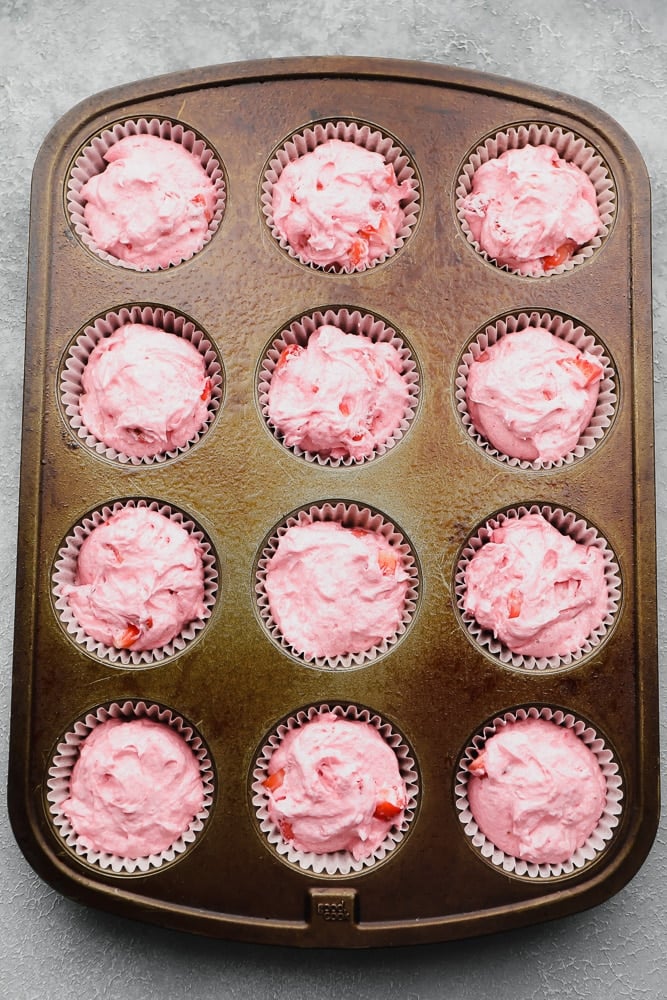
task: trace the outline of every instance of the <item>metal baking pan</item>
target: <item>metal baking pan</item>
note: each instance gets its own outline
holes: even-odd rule
[[[640,152],[614,121],[587,103],[518,82],[448,67],[392,60],[318,57],[251,62],[193,70],[125,86],[85,100],[56,124],[37,155],[32,191],[9,795],[12,828],[28,860],[47,882],[77,901],[141,920],[216,937],[309,947],[364,947],[433,942],[498,931],[583,910],[612,896],[635,874],[651,846],[658,820],[657,654],[649,183]],[[365,706],[398,728],[414,752],[419,775],[419,807],[402,844],[384,862],[344,878],[315,874],[286,863],[260,835],[252,804],[252,771],[258,746],[280,720],[309,704]],[[100,705],[133,699],[168,707],[196,725],[213,758],[215,794],[206,828],[182,857],[153,871],[117,874],[85,862],[61,839],[48,811],[47,774],[57,743],[76,721]],[[455,806],[456,771],[466,744],[487,719],[521,706],[545,706],[587,719],[612,747],[622,779],[622,813],[613,837],[588,865],[557,877],[520,877],[489,862],[470,844]],[[417,554],[421,576],[419,603],[405,636],[384,655],[353,669],[331,671],[297,661],[268,636],[257,614],[253,579],[259,547],[275,525],[296,509],[331,501],[370,507],[400,526]],[[457,556],[474,527],[500,510],[534,503],[571,510],[601,530],[619,562],[623,591],[611,633],[585,657],[561,669],[523,670],[497,661],[469,639],[457,609],[454,578]],[[156,665],[112,663],[78,645],[61,624],[53,602],[53,564],[63,539],[87,513],[126,498],[151,498],[187,513],[208,535],[218,559],[220,589],[214,613],[194,643]],[[224,393],[216,420],[198,444],[173,461],[147,466],[116,463],[86,447],[67,422],[59,381],[64,356],[77,332],[106,312],[136,305],[172,309],[191,319],[214,343],[224,367]],[[257,371],[263,350],[294,318],[331,307],[373,313],[400,330],[417,358],[421,377],[419,405],[408,432],[387,454],[362,466],[329,468],[288,453],[267,430],[257,402]],[[502,464],[475,446],[456,409],[457,364],[472,335],[499,316],[535,310],[570,318],[601,338],[613,361],[618,392],[613,422],[598,445],[566,466],[539,470]],[[313,121],[365,122],[398,139],[419,175],[421,199],[417,225],[400,251],[380,266],[358,274],[326,274],[302,266],[277,246],[261,210],[261,180],[272,151],[288,136]],[[101,261],[80,240],[68,217],[66,186],[77,152],[113,122],[146,118],[180,122],[211,143],[224,165],[228,197],[220,227],[203,250],[187,262],[156,273],[136,272]],[[454,205],[457,179],[467,155],[490,134],[532,122],[573,132],[598,151],[613,179],[616,211],[603,245],[573,270],[537,279],[519,278],[480,258],[461,230]]]

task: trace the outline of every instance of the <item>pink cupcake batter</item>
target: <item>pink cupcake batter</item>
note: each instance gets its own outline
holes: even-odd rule
[[[188,258],[203,246],[216,208],[217,196],[215,186],[197,158],[179,143],[152,135],[141,134],[126,137],[113,144],[103,156],[108,165],[103,172],[92,176],[82,187],[80,195],[84,203],[84,217],[96,247],[141,270],[163,268]]]
[[[503,454],[527,461],[556,461],[572,451],[589,422],[596,407],[604,366],[597,358],[540,327],[530,327],[524,330],[508,333],[486,349],[470,366],[466,389],[468,411],[475,429]]]
[[[201,429],[205,423],[211,389],[203,357],[190,341],[148,325],[129,323],[99,341],[90,355],[82,375],[82,393],[79,400],[80,416],[87,429],[102,443],[128,456],[147,457],[165,453],[185,446]]]
[[[323,267],[335,266],[352,270],[367,267],[391,251],[404,224],[405,214],[400,202],[410,196],[411,188],[408,180],[398,184],[393,167],[382,156],[350,141],[331,139],[287,164],[273,186],[272,199],[273,221],[280,234],[303,261]]]
[[[409,580],[398,554],[381,533],[342,526],[339,522],[323,522],[291,525],[281,537],[266,571],[265,586],[272,617],[286,641],[298,652],[309,658],[341,656],[363,652],[396,635],[402,621]]]
[[[576,251],[595,237],[601,228],[595,188],[586,173],[575,164],[562,159],[552,146],[530,145],[509,150],[481,165],[473,174],[471,192],[463,199],[462,211],[474,239],[492,259],[522,274],[541,275],[562,264]]]
[[[171,847],[186,831],[203,806],[204,792],[198,762],[184,739],[167,725],[144,718],[130,720],[110,719],[94,728],[83,742],[71,776],[69,796],[60,806],[83,846],[91,850],[133,859],[161,853]]]
[[[400,826],[406,803],[406,786],[400,774],[396,754],[373,726],[365,722],[349,720],[327,713],[288,732],[270,758],[267,778],[264,784],[269,796],[268,812],[271,820],[296,850],[320,854],[348,850],[356,860],[368,857],[383,843],[392,829]]]
[[[497,847],[508,855],[538,864],[557,864],[567,861],[585,842],[597,826],[606,802],[606,782],[595,755],[571,729],[544,719],[529,718],[505,724],[486,742],[480,754],[469,766],[467,793],[471,812],[482,833]]]
[[[63,586],[62,591],[79,625],[87,635],[111,647],[134,650],[151,650],[166,645],[191,622],[205,616],[202,550],[199,542],[180,525],[162,514],[142,507],[126,507],[92,530],[82,544],[78,556],[74,584]]]
[[[387,441],[401,424],[409,399],[409,388],[401,373],[402,361],[398,351],[390,343],[374,342],[364,336],[345,333],[334,326],[326,325],[319,328],[311,335],[305,348],[295,345],[285,348],[276,366],[270,384],[268,398],[268,415],[275,428],[284,436],[285,444],[326,457],[360,459],[373,453],[376,448]]]
[[[562,656],[580,649],[588,637],[604,620],[609,601],[602,551],[595,546],[582,544],[563,534],[538,513],[509,519],[493,530],[490,540],[477,550],[465,569],[465,611],[472,614],[482,628],[492,631],[495,637],[517,654],[539,657]]]

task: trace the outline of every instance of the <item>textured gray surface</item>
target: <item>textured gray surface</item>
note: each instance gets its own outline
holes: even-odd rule
[[[239,60],[294,55],[380,55],[461,66],[535,83],[586,99],[616,119],[639,145],[651,175],[653,201],[654,305],[660,633],[665,634],[667,464],[664,453],[667,442],[667,239],[667,8],[662,0],[557,0],[553,3],[437,0],[320,0],[191,0],[186,5],[172,0],[87,0],[0,0],[0,119],[4,125],[0,156],[1,281],[5,304],[0,334],[1,355],[0,430],[6,447],[0,477],[0,782],[5,785],[10,699],[28,218],[31,170],[42,139],[58,118],[84,97],[113,86],[172,71]],[[647,861],[633,881],[614,898],[587,913],[520,931],[466,942],[371,952],[304,952],[210,941],[139,924],[83,908],[59,896],[35,876],[15,843],[4,808],[0,816],[0,975],[7,1000],[62,1000],[74,996],[144,1000],[155,997],[320,997],[467,998],[493,993],[500,998],[661,998],[667,995],[667,897],[664,879],[667,844],[664,822]]]

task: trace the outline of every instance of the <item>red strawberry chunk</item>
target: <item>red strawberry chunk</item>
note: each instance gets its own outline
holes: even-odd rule
[[[468,764],[468,771],[475,776],[480,777],[484,777],[486,774],[485,759],[484,751],[477,757]]]
[[[385,243],[390,243],[394,237],[394,233],[385,214],[381,219],[380,223],[376,231]]]
[[[579,246],[572,240],[568,239],[555,250],[553,254],[543,257],[543,266],[545,271],[550,270],[559,266],[566,262],[572,255]]]
[[[395,552],[390,549],[381,549],[378,554],[378,562],[382,575],[387,576],[392,576],[395,572],[397,564],[397,557]]]
[[[137,639],[141,633],[139,627],[133,623],[128,623],[128,624],[125,630],[119,637],[114,639],[114,643],[117,648],[124,649],[130,648]]]
[[[521,592],[517,590],[511,590],[507,598],[508,616],[511,620],[520,616],[523,599],[523,596]]]
[[[352,242],[348,251],[349,262],[354,266],[358,265],[362,259],[367,248],[367,242],[362,239],[357,239]]]
[[[376,805],[374,813],[374,817],[380,820],[389,821],[395,818],[401,812],[403,807],[389,800],[381,800]]]
[[[294,834],[293,829],[291,823],[287,820],[284,819],[279,822],[280,830],[282,835],[285,840],[293,840]]]
[[[297,357],[303,352],[303,348],[296,344],[291,344],[283,349],[276,364],[274,371],[277,372],[292,360]]]
[[[274,791],[281,787],[283,783],[285,775],[285,770],[282,768],[269,775],[269,777],[263,782],[263,786],[269,791]]]
[[[572,368],[577,369],[584,377],[586,386],[590,385],[601,377],[603,370],[603,366],[599,363],[589,360],[581,354],[575,357],[561,359],[557,362],[563,369]]]

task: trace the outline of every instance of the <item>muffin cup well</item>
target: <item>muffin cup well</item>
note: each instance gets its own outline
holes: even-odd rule
[[[417,814],[420,790],[419,776],[414,753],[403,735],[378,714],[369,709],[351,705],[332,705],[322,704],[302,709],[290,716],[265,737],[254,761],[252,773],[249,780],[251,800],[261,837],[283,861],[313,875],[322,876],[346,876],[363,873],[390,857],[406,836]],[[268,810],[269,797],[263,783],[268,776],[268,766],[272,755],[286,733],[329,713],[353,721],[366,722],[374,727],[396,754],[400,773],[406,785],[407,802],[400,825],[390,830],[384,842],[367,858],[355,859],[350,851],[340,851],[321,854],[299,851],[284,840],[279,830],[269,817]]]
[[[505,510],[495,514],[478,527],[463,546],[456,564],[454,582],[457,609],[461,623],[471,641],[500,665],[527,671],[545,671],[576,666],[607,639],[615,625],[622,598],[622,589],[620,569],[615,555],[605,538],[595,528],[573,512],[545,504],[535,503]],[[464,601],[466,592],[465,575],[466,568],[473,556],[490,538],[493,530],[510,520],[520,518],[526,514],[540,514],[553,526],[579,543],[596,546],[604,556],[604,574],[608,595],[607,614],[578,650],[561,656],[538,657],[514,653],[488,630],[481,628],[471,613],[464,611]]]
[[[506,874],[531,879],[546,879],[573,874],[593,862],[609,843],[619,823],[622,810],[623,788],[618,764],[612,751],[591,725],[566,710],[544,706],[533,706],[506,712],[496,717],[473,736],[458,762],[454,793],[459,819],[472,846],[480,857]],[[467,792],[470,765],[482,750],[485,742],[506,723],[527,719],[543,719],[572,730],[594,754],[601,768],[606,784],[606,804],[596,828],[581,847],[566,861],[553,864],[538,864],[507,855],[493,844],[480,830],[471,813]]]
[[[75,722],[58,743],[49,765],[46,796],[48,813],[57,833],[67,846],[81,861],[115,875],[144,875],[158,870],[182,856],[196,841],[203,830],[211,811],[215,794],[215,775],[209,750],[200,735],[191,724],[169,708],[145,701],[127,700],[123,702],[114,702],[94,708]],[[166,851],[134,859],[94,850],[81,843],[69,820],[62,812],[62,804],[68,798],[72,772],[79,755],[80,748],[88,735],[99,725],[111,719],[129,720],[145,718],[167,726],[180,735],[189,746],[198,761],[204,794],[203,806],[186,830]]]
[[[211,427],[221,407],[224,389],[224,374],[221,360],[213,341],[188,318],[164,307],[134,305],[123,307],[98,317],[80,331],[70,345],[62,362],[59,376],[61,409],[71,429],[90,451],[103,458],[126,465],[139,466],[162,464],[188,451]],[[144,457],[129,456],[107,445],[91,433],[85,425],[80,414],[79,402],[82,391],[82,378],[90,355],[99,342],[116,332],[119,328],[130,323],[152,326],[188,341],[198,350],[204,360],[211,390],[205,421],[199,432],[184,445],[176,449]]]
[[[169,120],[140,118],[119,121],[108,127],[91,138],[77,154],[68,175],[66,198],[67,213],[72,229],[84,245],[100,259],[113,265],[130,269],[154,272],[165,269],[159,266],[143,268],[115,256],[101,249],[96,245],[84,216],[85,202],[81,195],[81,189],[91,177],[104,171],[107,164],[104,157],[109,148],[123,138],[136,135],[149,135],[179,143],[198,160],[216,189],[217,203],[201,248],[207,244],[219,227],[224,213],[226,200],[226,180],[221,160],[209,142],[181,123]],[[193,257],[198,250],[186,257],[175,255],[169,266],[175,265]]]
[[[589,453],[602,439],[611,425],[615,416],[618,399],[617,377],[615,368],[607,350],[591,333],[571,319],[555,314],[534,311],[507,315],[488,325],[471,340],[464,350],[457,369],[456,388],[456,406],[467,433],[484,452],[493,458],[515,468],[537,470],[546,470],[568,466],[573,462]],[[483,352],[507,334],[525,330],[532,327],[546,329],[553,335],[596,357],[604,366],[596,407],[588,425],[582,433],[574,449],[556,461],[529,461],[509,456],[499,451],[482,435],[475,429],[468,411],[466,396],[468,374],[471,366]]]
[[[455,209],[460,226],[467,240],[484,260],[509,273],[520,274],[517,270],[498,262],[484,251],[473,237],[462,211],[462,200],[471,192],[474,172],[483,164],[500,156],[509,149],[521,148],[527,145],[548,145],[554,148],[561,158],[576,165],[587,174],[595,189],[600,220],[600,228],[595,237],[573,254],[571,258],[562,264],[549,270],[547,275],[520,275],[536,278],[554,275],[569,271],[592,256],[602,244],[611,230],[616,209],[616,190],[610,170],[600,154],[583,138],[568,130],[543,123],[534,122],[512,126],[497,132],[483,140],[470,152],[460,170],[455,189]]]
[[[420,571],[413,548],[400,529],[386,519],[384,515],[367,507],[341,501],[331,501],[302,508],[292,513],[273,530],[262,545],[254,569],[254,586],[258,616],[269,637],[282,651],[300,663],[322,670],[332,671],[349,670],[365,666],[390,652],[407,632],[415,616],[420,596]],[[354,528],[381,533],[399,558],[403,569],[409,576],[401,624],[394,636],[367,650],[329,657],[308,657],[294,649],[286,640],[271,615],[268,596],[265,588],[266,572],[283,534],[293,525],[306,525],[318,521],[337,522],[346,528]]]
[[[178,654],[197,638],[211,616],[218,595],[218,572],[216,556],[211,543],[201,528],[184,513],[162,502],[147,499],[117,501],[90,512],[77,523],[58,549],[52,573],[52,599],[56,615],[70,637],[90,655],[123,668],[146,667],[157,665]],[[78,623],[63,592],[63,588],[74,583],[78,555],[82,544],[93,530],[126,507],[147,507],[174,521],[194,537],[201,547],[204,576],[204,601],[206,612],[204,616],[189,623],[181,633],[164,646],[149,650],[117,649],[87,635]]]
[[[332,273],[359,273],[377,266],[393,256],[407,241],[417,222],[421,204],[421,187],[416,168],[396,138],[374,125],[354,120],[327,120],[312,123],[304,129],[295,131],[282,143],[272,153],[263,172],[260,195],[261,210],[276,242],[291,258],[314,270]],[[408,181],[411,194],[402,202],[405,218],[401,230],[397,233],[394,246],[385,254],[368,266],[324,267],[306,260],[293,250],[276,226],[273,219],[272,200],[273,187],[287,164],[312,151],[319,145],[332,139],[352,142],[372,152],[379,153],[393,168],[398,184]]]
[[[284,444],[284,438],[270,420],[268,409],[268,403],[271,380],[282,351],[294,344],[305,348],[311,335],[320,327],[327,325],[335,326],[344,333],[362,336],[374,343],[389,343],[398,351],[402,361],[401,374],[409,388],[409,398],[403,417],[392,435],[367,455],[360,458],[336,458],[316,452],[304,451],[296,445],[286,448],[298,457],[308,462],[334,467],[355,466],[366,463],[385,454],[405,436],[413,420],[418,406],[420,390],[420,374],[414,353],[401,334],[379,317],[346,308],[329,307],[295,319],[273,339],[266,350],[260,363],[257,388],[258,404],[265,422],[278,441]]]

